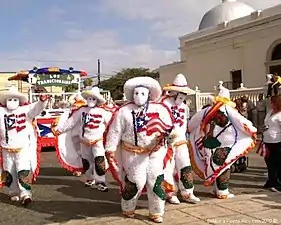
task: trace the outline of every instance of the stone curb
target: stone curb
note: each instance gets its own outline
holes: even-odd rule
[[[223,200],[214,198],[206,199],[202,200],[200,203],[196,204],[187,204],[183,203],[179,205],[174,205],[168,204],[166,205],[166,209],[165,211],[167,212],[175,210],[180,210],[194,207],[199,208],[200,206],[213,205],[217,205],[223,207],[224,203],[236,202],[243,201],[250,201],[254,198],[259,197],[275,197],[280,199],[281,197],[280,193],[263,192],[265,193],[248,194],[244,194],[235,196],[235,198],[231,199],[225,199]],[[111,222],[115,220],[121,221],[125,219],[124,218],[120,216],[121,212],[115,212],[117,213],[106,214],[96,217],[90,217],[83,219],[76,219],[61,223],[51,223],[46,225],[74,225],[91,224],[104,223]],[[141,204],[141,207],[146,207],[147,203],[143,204]],[[146,210],[147,212],[147,209],[139,209],[141,210],[137,210],[137,212]],[[239,214],[243,215],[243,212]],[[143,201],[141,202],[145,202],[147,201]]]

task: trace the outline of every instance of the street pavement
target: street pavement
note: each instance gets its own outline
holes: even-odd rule
[[[76,223],[83,225],[82,220],[86,218],[87,224],[99,224],[100,218],[111,219],[108,215],[115,214],[114,221],[114,223],[107,223],[107,221],[101,221],[101,223],[110,224],[121,224],[123,220],[119,217],[120,211],[120,199],[117,186],[109,174],[108,179],[110,190],[108,193],[102,193],[93,188],[86,188],[82,182],[83,177],[79,178],[73,176],[59,166],[54,152],[44,152],[42,155],[42,166],[40,175],[34,187],[35,200],[28,208],[24,208],[18,204],[11,203],[6,196],[0,193],[0,207],[1,213],[0,220],[0,224],[18,225],[20,223],[26,225],[36,225],[57,223],[59,224],[68,222],[72,224]],[[261,188],[266,179],[264,175],[265,167],[263,159],[254,153],[249,154],[249,167],[247,172],[242,173],[232,174],[231,185],[231,190],[234,194],[238,195],[237,199],[244,196],[249,196],[246,194],[263,194],[269,192]],[[172,213],[167,212],[166,219],[176,217],[180,218],[180,214],[190,218],[190,209],[192,213],[197,206],[186,204],[182,204],[179,206],[169,206],[168,208]],[[195,194],[203,200],[199,205],[203,205],[210,200],[217,202],[210,193],[211,189],[202,186],[202,182],[197,179],[195,182]],[[141,211],[146,214],[147,201],[145,196],[142,196],[138,204]],[[144,224],[139,221],[124,221],[134,224]],[[174,207],[182,207],[177,211],[173,212]],[[232,208],[230,199],[225,201],[229,201],[229,207]],[[116,218],[120,219],[119,223],[115,223]],[[205,224],[198,221],[195,224]],[[173,224],[182,224],[181,222],[175,223],[175,220]],[[203,222],[207,223],[207,219]]]
[[[165,219],[162,225],[193,225],[224,224],[228,225],[233,224],[246,224],[250,225],[259,224],[281,224],[281,216],[280,212],[281,206],[281,199],[280,194],[274,193],[257,193],[255,194],[248,194],[238,195],[236,198],[223,200],[215,199],[204,199],[200,204],[194,205],[181,204],[176,206],[168,205],[166,208]],[[136,212],[136,216],[134,219],[124,218],[117,213],[110,215],[102,216],[93,218],[93,217],[81,220],[72,220],[65,223],[54,223],[48,225],[105,225],[103,224],[112,225],[122,225],[124,224],[139,225],[155,224],[147,219],[147,209],[138,209]]]

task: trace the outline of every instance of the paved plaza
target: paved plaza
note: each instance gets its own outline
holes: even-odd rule
[[[146,220],[147,210],[147,203],[145,195],[140,199],[138,212],[140,220],[123,219],[120,215],[120,199],[117,186],[110,176],[108,177],[110,190],[108,193],[102,193],[93,188],[86,188],[81,181],[82,178],[76,178],[60,167],[55,157],[55,152],[44,152],[42,155],[42,167],[40,176],[34,188],[35,196],[35,201],[27,208],[23,208],[18,204],[14,204],[9,201],[6,196],[0,193],[0,207],[1,213],[0,220],[0,224],[17,225],[20,223],[25,225],[58,224],[119,224],[123,223],[140,224],[149,224],[150,222]],[[203,187],[201,181],[196,180],[195,185],[196,194],[202,199],[201,203],[197,205],[183,204],[176,206],[167,205],[167,211],[164,224],[219,224],[223,223],[228,224],[236,224],[244,222],[248,224],[257,224],[255,219],[272,219],[271,224],[277,219],[281,225],[281,217],[278,219],[281,207],[281,196],[273,194],[261,188],[266,179],[263,159],[254,153],[250,153],[250,166],[246,173],[238,173],[232,174],[231,189],[237,196],[234,200],[220,200],[214,199],[210,193],[211,189]]]
[[[225,224],[281,224],[281,216],[280,212],[281,206],[281,198],[280,194],[267,193],[265,194],[253,194],[239,195],[234,199],[224,200],[212,199],[208,201],[203,199],[203,202],[197,205],[183,204],[176,206],[168,205],[166,211],[165,220],[163,224],[172,225],[172,224],[183,225],[187,224],[190,225]],[[112,225],[127,224],[136,225],[155,224],[147,220],[147,209],[139,209],[137,212],[137,219],[127,219],[120,217],[120,214],[109,215],[97,218],[89,218],[82,220],[73,220],[62,224],[67,225],[101,225],[105,224]],[[55,223],[54,225],[58,225],[61,223]]]

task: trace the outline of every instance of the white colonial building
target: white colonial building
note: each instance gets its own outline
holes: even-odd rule
[[[233,0],[224,0],[205,14],[200,23],[198,31],[186,35],[179,38],[180,42],[180,61],[167,65],[160,66],[160,81],[161,85],[170,84],[178,73],[185,74],[191,87],[199,86],[200,90],[204,92],[208,92],[213,91],[219,80],[224,81],[224,85],[230,89],[237,89],[243,82],[245,87],[262,87],[266,80],[266,74],[276,72],[281,74],[281,4],[261,11],[253,8],[241,2]]]

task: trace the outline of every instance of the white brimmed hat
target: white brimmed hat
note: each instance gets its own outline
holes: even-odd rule
[[[6,105],[6,103],[7,99],[12,98],[18,98],[20,103],[20,104],[24,104],[28,102],[28,99],[27,98],[23,93],[19,92],[17,88],[13,86],[9,89],[9,90],[0,94],[0,102],[2,105]]]
[[[106,101],[100,93],[100,91],[98,87],[93,87],[92,89],[83,91],[81,94],[81,95],[85,100],[90,97],[97,99],[99,105],[101,105],[105,103],[106,103]]]
[[[72,106],[75,102],[75,100],[76,94],[71,95],[68,99],[68,101]]]
[[[85,99],[79,94],[75,94],[71,95],[68,99],[68,102],[73,105],[75,103],[78,101],[80,102],[81,101],[85,101]]]
[[[196,92],[190,88],[188,86],[186,78],[183,74],[178,74],[175,78],[173,84],[169,84],[164,87],[163,90],[167,91],[182,92],[180,93],[191,94],[195,94]]]
[[[161,87],[158,81],[150,77],[136,77],[134,78],[128,79],[124,85],[124,92],[125,96],[128,101],[133,101],[133,93],[135,88],[140,87],[145,87],[149,89],[150,95],[150,101],[157,101],[161,96],[162,92]]]

